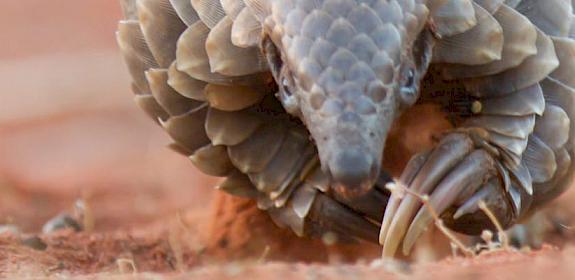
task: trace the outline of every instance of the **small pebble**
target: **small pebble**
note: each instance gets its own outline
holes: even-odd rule
[[[338,241],[338,235],[332,232],[328,232],[322,235],[322,241],[325,245],[330,246],[332,246],[336,244]]]
[[[37,236],[32,236],[34,237],[27,238],[22,240],[21,243],[23,245],[36,250],[42,251],[46,250],[48,246],[47,245],[42,239]]]
[[[41,231],[45,234],[53,233],[54,232],[65,229],[71,229],[77,232],[82,231],[82,226],[75,219],[70,216],[66,214],[61,214],[49,220],[43,227]]]
[[[380,259],[375,260],[369,265],[371,269],[378,269],[382,268],[386,271],[393,273],[400,274],[408,274],[412,273],[412,269],[410,264],[404,261],[388,258],[382,259],[384,258]]]
[[[17,235],[21,234],[21,232],[19,228],[15,225],[10,224],[6,224],[4,225],[0,225],[0,235],[3,234],[8,234]]]
[[[240,264],[236,263],[232,263],[227,265],[224,267],[224,272],[226,276],[231,277],[236,277],[240,275],[244,270],[244,267]]]
[[[493,232],[492,232],[488,230],[483,230],[481,234],[481,237],[484,242],[488,243],[493,242]]]
[[[471,105],[471,110],[473,114],[478,114],[482,112],[483,106],[481,102],[477,100],[475,102],[474,100],[472,104]]]

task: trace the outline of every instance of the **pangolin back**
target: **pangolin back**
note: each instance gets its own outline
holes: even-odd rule
[[[399,44],[415,25],[431,22],[437,39],[432,56],[433,75],[455,83],[481,104],[461,126],[472,125],[494,130],[491,142],[504,150],[505,165],[526,167],[515,178],[528,178],[522,185],[534,201],[521,196],[521,190],[507,189],[519,215],[560,194],[571,181],[574,146],[575,114],[575,26],[572,3],[568,0],[308,0],[123,0],[125,19],[120,22],[117,39],[132,77],[136,103],[174,138],[171,148],[191,159],[197,168],[210,175],[228,178],[217,188],[232,194],[257,199],[259,207],[268,211],[277,224],[290,227],[297,235],[313,235],[340,228],[322,224],[310,214],[314,208],[321,207],[328,212],[338,198],[331,195],[329,178],[321,169],[317,149],[304,122],[287,113],[275,96],[278,88],[261,47],[263,33],[275,40],[285,40],[284,33],[293,34],[291,51],[306,53],[318,49],[318,60],[328,60],[333,52],[319,40],[305,41],[307,31],[301,24],[317,21],[310,27],[325,31],[331,25],[315,18],[314,10],[329,5],[340,20],[345,21],[348,11],[360,6],[387,20],[381,42],[369,36],[365,45],[385,48],[385,44]],[[381,221],[384,204],[379,211],[363,211],[371,219],[351,215],[345,219],[350,224],[376,230],[359,231],[351,237],[377,241],[377,226],[370,221]],[[435,79],[425,79],[423,90],[433,91]],[[350,36],[339,40],[350,40],[357,34],[341,32]],[[385,56],[394,64],[393,53]],[[287,61],[296,65],[304,61]],[[361,202],[351,207],[362,208]],[[522,120],[510,122],[509,118]]]

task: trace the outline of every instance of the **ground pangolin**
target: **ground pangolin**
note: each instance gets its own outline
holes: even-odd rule
[[[493,224],[477,206],[483,200],[504,227],[509,227],[564,191],[572,182],[573,172],[575,109],[575,23],[571,0],[123,0],[125,19],[120,22],[117,38],[132,77],[136,102],[172,136],[174,149],[190,158],[199,169],[208,174],[227,178],[218,188],[235,195],[255,198],[260,208],[267,211],[278,225],[291,228],[298,235],[319,236],[334,232],[341,239],[381,242],[386,256],[394,255],[400,245],[407,254],[417,238],[432,221],[430,213],[416,197],[388,191],[385,186],[391,180],[381,165],[388,132],[403,112],[414,106],[435,104],[441,107],[452,127],[438,138],[434,148],[414,155],[395,182],[418,194],[429,194],[429,203],[453,230],[476,235]]]

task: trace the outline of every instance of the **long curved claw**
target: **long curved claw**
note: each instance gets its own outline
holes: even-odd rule
[[[419,171],[411,184],[407,186],[411,191],[421,194],[426,194],[432,192],[442,178],[466,156],[471,152],[474,146],[472,141],[466,134],[460,133],[454,133],[444,137],[437,147],[433,150],[425,163]],[[383,255],[391,258],[395,253],[407,230],[409,223],[413,218],[418,210],[421,206],[421,202],[415,197],[411,196],[407,196],[401,200],[390,224],[382,224],[382,228],[388,228],[386,232],[385,236],[380,236],[380,240],[384,240]]]
[[[390,223],[398,208],[402,198],[397,192],[392,192],[387,204],[383,218],[382,223],[380,230],[379,243],[383,245],[385,241],[385,237],[389,228]],[[399,183],[404,186],[411,184],[411,183],[423,165],[427,161],[430,152],[417,155],[411,158],[411,159],[406,166],[404,171],[399,180]]]
[[[460,218],[465,215],[474,213],[480,211],[479,204],[480,201],[484,201],[496,190],[494,184],[489,184],[485,187],[480,190],[470,198],[463,203],[455,212],[452,219],[456,220]]]
[[[479,235],[483,229],[497,230],[495,226],[490,218],[486,216],[479,206],[480,201],[483,201],[487,207],[504,229],[510,226],[517,217],[513,215],[513,206],[503,190],[501,184],[498,178],[494,177],[485,183],[474,195],[469,198],[457,209],[452,217],[446,217],[445,222],[446,226],[458,232],[473,235]]]
[[[429,199],[429,206],[439,213],[443,212],[453,205],[457,200],[465,200],[472,196],[490,177],[494,175],[495,167],[495,162],[489,153],[484,150],[476,150],[470,154],[444,178],[431,195]],[[407,256],[418,238],[432,221],[432,216],[428,207],[422,207],[411,224],[404,239],[402,252]]]

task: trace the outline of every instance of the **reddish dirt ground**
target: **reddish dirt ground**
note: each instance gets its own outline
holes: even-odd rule
[[[114,44],[114,30],[120,14],[116,0],[21,0],[0,2],[0,33],[6,38],[0,46],[0,233],[0,277],[11,279],[49,278],[108,279],[273,279],[277,278],[294,279],[518,279],[574,279],[575,248],[571,245],[574,235],[569,225],[573,224],[575,191],[566,194],[546,210],[546,219],[560,221],[564,226],[548,228],[543,249],[529,252],[494,252],[473,258],[452,257],[437,261],[431,249],[419,249],[415,262],[384,263],[378,260],[379,248],[371,245],[327,246],[318,241],[296,238],[285,230],[279,229],[250,202],[215,192],[212,187],[219,181],[196,172],[189,161],[163,147],[170,142],[163,132],[144,116],[131,101],[127,75]],[[67,230],[43,234],[41,226],[60,213],[67,213],[78,218],[87,230],[79,233]],[[447,245],[436,245],[436,251],[450,251]],[[74,205],[79,203],[84,206],[80,212]]]

